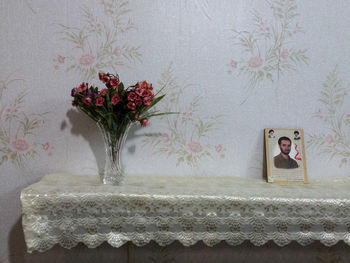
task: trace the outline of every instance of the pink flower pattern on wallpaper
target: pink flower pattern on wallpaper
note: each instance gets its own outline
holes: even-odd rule
[[[339,77],[337,66],[327,77],[322,89],[318,100],[320,104],[320,108],[314,113],[313,117],[317,119],[326,130],[325,132],[319,133],[309,134],[308,147],[315,150],[320,154],[328,156],[329,159],[338,158],[340,159],[339,166],[350,165],[350,113],[348,108],[344,110],[343,103],[348,94],[349,90],[343,86],[342,81]]]
[[[41,153],[47,152],[47,156],[52,156],[52,147],[49,142],[41,142],[41,138],[38,136],[38,132],[45,126],[45,118],[48,113],[35,114],[37,113],[31,113],[26,109],[24,104],[27,93],[22,90],[18,92],[14,92],[14,89],[19,86],[23,85],[24,81],[25,80],[12,78],[11,75],[1,81],[0,92],[0,165],[10,162],[20,167],[24,166],[26,160],[33,158]],[[11,86],[11,93],[8,91]]]
[[[106,0],[99,3],[96,9],[90,9],[84,6],[81,10],[81,20],[84,21],[83,26],[69,26],[60,24],[61,30],[62,40],[72,48],[66,54],[62,53],[57,54],[57,57],[53,59],[55,70],[65,69],[68,71],[77,71],[85,81],[91,80],[100,71],[110,71],[111,69],[117,72],[120,67],[124,66],[128,67],[136,61],[141,61],[141,55],[139,51],[139,45],[130,45],[123,40],[127,39],[126,36],[131,30],[135,28],[128,15],[130,13],[129,2],[124,0]],[[94,14],[98,8],[102,8],[104,15],[99,17]]]
[[[211,132],[215,130],[220,123],[221,115],[208,117],[199,112],[200,97],[198,95],[190,101],[189,104],[181,105],[180,101],[183,101],[184,88],[189,86],[183,83],[179,84],[173,74],[173,69],[171,64],[168,69],[163,73],[161,78],[158,83],[159,87],[165,86],[164,93],[167,94],[162,105],[163,108],[158,110],[169,112],[179,112],[180,114],[165,116],[159,118],[166,122],[166,126],[165,131],[156,134],[152,133],[145,133],[146,137],[143,141],[143,146],[150,146],[153,150],[153,154],[163,155],[168,157],[173,156],[177,159],[176,165],[185,164],[200,171],[200,162],[210,158],[225,158],[225,147],[221,144],[212,145],[209,140],[213,134]]]
[[[309,60],[306,54],[308,49],[299,48],[295,47],[295,37],[298,33],[302,32],[302,28],[294,21],[298,15],[296,0],[275,0],[271,1],[265,1],[270,5],[271,15],[264,14],[265,18],[256,10],[252,11],[253,18],[252,25],[253,29],[251,31],[245,30],[241,31],[233,30],[234,34],[234,44],[235,50],[238,48],[240,58],[231,58],[228,67],[227,74],[243,75],[246,79],[246,94],[243,103],[246,101],[255,89],[262,86],[261,84],[265,81],[272,83],[279,79],[281,75],[291,71],[297,71],[301,64],[307,64]]]

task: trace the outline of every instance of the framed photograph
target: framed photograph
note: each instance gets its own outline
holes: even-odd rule
[[[273,183],[307,183],[307,173],[305,156],[304,133],[302,129],[287,129],[265,128],[266,161],[267,173],[267,181]]]

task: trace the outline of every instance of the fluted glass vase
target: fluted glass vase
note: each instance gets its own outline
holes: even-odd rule
[[[122,151],[129,131],[133,123],[130,120],[122,122],[120,125],[114,125],[112,129],[106,124],[102,122],[96,122],[101,132],[104,142],[106,154],[106,159],[104,172],[102,180],[104,184],[116,185],[120,185],[123,181],[125,176],[125,172],[124,167],[122,161]]]

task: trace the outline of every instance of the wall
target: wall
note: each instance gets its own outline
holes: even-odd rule
[[[21,262],[42,259],[49,255],[54,260],[60,253],[65,255],[65,261],[84,254],[85,260],[94,263],[93,255],[119,255],[121,260],[125,259],[126,247],[115,251],[106,245],[93,253],[81,247],[68,252],[58,248],[44,255],[26,255],[20,223],[19,192],[26,186],[38,180],[47,173],[58,172],[88,174],[101,172],[104,163],[103,144],[95,124],[71,107],[70,90],[84,80],[100,86],[97,76],[98,71],[117,72],[126,86],[145,79],[157,89],[167,82],[166,100],[159,106],[161,110],[180,111],[180,115],[152,119],[146,128],[135,127],[131,132],[123,154],[128,173],[185,174],[227,175],[262,178],[263,129],[267,127],[303,128],[306,134],[308,175],[311,179],[325,177],[349,177],[350,153],[350,132],[349,57],[350,30],[348,31],[350,3],[340,0],[331,1],[261,0],[211,1],[205,0],[183,1],[128,1],[118,0],[82,1],[53,1],[15,0],[0,2],[1,21],[0,100],[0,165],[2,182],[0,186],[0,262]],[[251,248],[246,243],[237,257],[249,259]],[[349,250],[345,247],[334,251],[344,261]],[[305,248],[316,258],[328,258],[312,248]],[[173,255],[183,248],[172,246],[166,253]],[[292,245],[284,250],[293,253],[302,249]],[[137,252],[142,257],[148,252],[141,249]],[[213,250],[202,248],[208,253]]]

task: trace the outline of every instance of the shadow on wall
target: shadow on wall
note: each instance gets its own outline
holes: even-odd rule
[[[71,263],[83,262],[87,263],[102,262],[127,262],[127,246],[125,245],[119,248],[113,248],[108,243],[104,243],[96,249],[91,249],[82,244],[80,244],[74,248],[70,249],[65,249],[58,245],[56,245],[51,249],[42,253],[38,252],[28,253],[24,239],[23,229],[22,228],[21,219],[19,219],[11,230],[9,240],[10,257],[8,262],[13,263],[36,263],[40,262],[61,263],[61,262],[68,263],[73,262]]]
[[[104,143],[98,127],[94,121],[90,119],[87,115],[82,112],[72,109],[67,112],[66,116],[67,116],[71,125],[71,134],[77,136],[82,136],[89,144],[95,157],[98,168],[98,172],[101,176],[104,172],[105,158],[105,154]],[[144,135],[136,135],[136,133],[139,129],[143,129],[138,123],[132,126],[130,130],[127,138],[127,142],[133,141],[134,139]],[[136,146],[137,145],[133,144],[127,147],[128,153],[133,154],[136,150]],[[61,131],[65,130],[67,127],[66,121],[62,121],[61,126]]]

